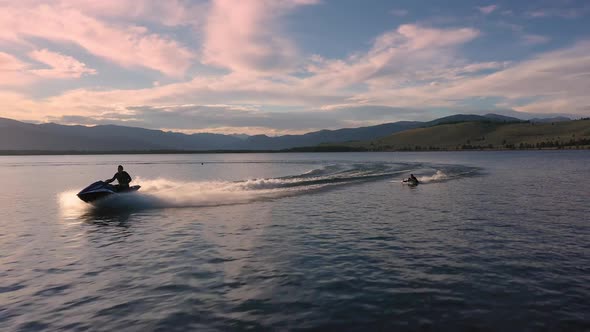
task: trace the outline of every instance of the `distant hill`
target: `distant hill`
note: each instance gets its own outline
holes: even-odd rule
[[[275,137],[271,137],[264,135],[259,135],[248,137],[241,147],[246,149],[277,150],[305,146],[309,146],[318,145],[324,143],[332,143],[375,139],[408,129],[417,128],[424,124],[421,122],[401,121],[401,122],[390,123],[373,126],[357,128],[350,128],[335,130],[323,130],[300,135],[288,135]]]
[[[168,151],[172,150],[187,151],[236,150],[278,150],[325,145],[351,146],[352,142],[365,142],[370,141],[381,142],[380,138],[389,137],[399,132],[401,138],[414,133],[443,130],[435,127],[454,124],[477,123],[478,129],[473,129],[473,134],[480,132],[485,133],[486,128],[509,123],[517,123],[523,121],[516,118],[494,114],[479,115],[459,114],[441,118],[426,122],[410,121],[403,121],[359,128],[349,128],[334,130],[323,130],[300,135],[288,135],[273,137],[262,135],[249,136],[245,135],[229,135],[201,133],[191,135],[132,127],[112,125],[89,126],[73,126],[50,123],[46,124],[31,124],[8,119],[0,118],[0,150],[7,154],[11,151],[68,151],[87,152],[106,151],[110,152],[125,151]],[[418,140],[411,144],[411,139],[406,140],[407,145],[423,145],[427,143],[423,138],[414,137]],[[452,143],[463,144],[462,134],[456,133],[457,137]]]
[[[228,135],[201,133],[191,135],[132,127],[111,125],[91,126],[72,126],[53,124],[35,124],[25,123],[9,119],[0,118],[0,151],[78,151],[82,152],[107,151],[188,150],[192,151],[205,150],[281,150],[301,146],[318,145],[324,143],[342,142],[374,139],[397,132],[421,126],[423,122],[412,122],[404,121],[367,127],[317,131],[301,135],[289,135],[274,137],[263,135],[250,136],[242,135]]]
[[[555,118],[559,117],[564,118],[568,120],[578,119],[579,117],[578,115],[565,113],[539,113],[521,112],[510,109],[497,109],[492,112],[487,112],[486,116],[493,114],[515,118],[522,120],[529,121],[533,119],[542,119],[540,120],[551,118]]]
[[[436,150],[440,149],[447,150],[461,149],[510,148],[544,148],[590,146],[590,120],[578,120],[574,121],[551,123],[514,123],[492,122],[465,122],[440,125],[413,129],[397,133],[374,140],[345,144],[343,145],[350,148],[381,151],[398,150]]]
[[[489,114],[485,114],[484,117],[495,120],[498,122],[522,122],[525,121],[518,118],[509,116],[508,116],[492,113],[487,113]]]
[[[89,127],[83,126],[67,126],[55,124],[31,124],[0,118],[0,150],[35,150],[58,151],[72,150],[83,151],[108,151],[141,150],[176,149],[180,150],[221,149],[243,141],[238,138],[226,135],[212,134],[201,134],[187,135],[179,133],[171,133],[157,130],[109,125]]]
[[[435,126],[436,125],[456,123],[467,122],[523,122],[523,120],[511,117],[489,113],[485,115],[460,114],[448,116],[423,123],[423,127]]]

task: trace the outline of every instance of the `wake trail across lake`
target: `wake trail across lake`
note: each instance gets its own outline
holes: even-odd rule
[[[198,181],[186,182],[163,178],[153,179],[144,179],[138,178],[133,182],[141,185],[141,190],[136,193],[114,195],[98,201],[91,205],[81,202],[75,195],[74,191],[65,192],[60,194],[60,204],[63,210],[69,215],[86,211],[133,211],[149,209],[199,207],[239,204],[268,199],[305,194],[325,189],[403,176],[411,172],[421,172],[420,181],[425,183],[450,179],[457,176],[456,174],[473,172],[475,170],[460,166],[455,166],[440,170],[431,175],[426,174],[428,167],[423,164],[399,163],[356,163],[350,164],[340,163],[326,165],[314,168],[302,174],[273,178],[257,178],[238,181]]]

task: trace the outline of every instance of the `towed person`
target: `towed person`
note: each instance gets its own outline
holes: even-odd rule
[[[118,183],[115,187],[117,192],[129,191],[129,184],[132,180],[132,179],[129,174],[125,171],[122,165],[118,165],[118,170],[111,179],[105,180],[106,183],[110,183],[117,179]]]
[[[411,183],[416,185],[420,183],[418,179],[412,174],[410,174],[410,177],[402,182],[406,182]]]

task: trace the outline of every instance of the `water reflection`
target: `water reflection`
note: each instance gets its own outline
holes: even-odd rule
[[[116,206],[99,204],[95,205],[84,203],[76,196],[75,191],[68,191],[58,194],[60,217],[64,224],[69,225],[77,225],[81,223],[112,226],[129,227],[128,222],[132,215],[142,209],[132,205],[120,205]]]
[[[98,209],[91,209],[86,213],[85,213],[79,217],[80,220],[87,224],[107,226],[114,226],[127,228],[130,226],[129,221],[134,213],[129,211],[110,211]]]

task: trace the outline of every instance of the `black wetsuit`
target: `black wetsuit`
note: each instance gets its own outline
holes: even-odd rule
[[[129,188],[129,184],[132,180],[130,176],[126,171],[121,171],[123,172],[118,172],[112,177],[118,181],[118,185],[116,185],[117,189],[120,190],[125,190]]]

